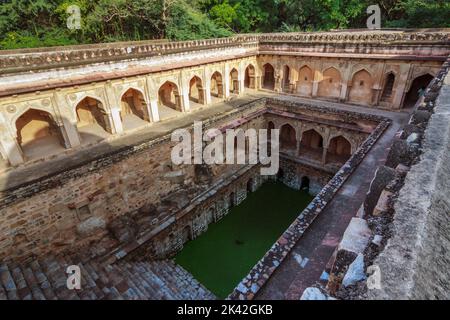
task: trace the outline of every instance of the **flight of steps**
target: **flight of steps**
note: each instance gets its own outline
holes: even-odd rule
[[[134,262],[120,261],[112,265],[103,266],[93,261],[85,261],[76,263],[81,269],[81,290],[68,290],[66,284],[67,278],[66,269],[68,265],[76,264],[72,262],[82,260],[66,257],[50,257],[42,260],[36,260],[24,265],[0,264],[0,300],[98,300],[102,299],[163,300],[177,300],[181,299],[192,300],[216,299],[216,297],[205,288],[186,271],[172,261],[168,260],[158,261]]]
[[[385,102],[389,102],[391,97],[395,80],[396,79],[392,77],[388,77],[385,87],[382,94],[381,101]]]

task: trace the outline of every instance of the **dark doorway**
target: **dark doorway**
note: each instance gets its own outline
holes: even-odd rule
[[[425,92],[425,90],[434,77],[429,74],[426,74],[416,78],[411,85],[410,89],[407,93],[404,101],[403,108],[408,108],[412,107],[416,104],[418,100]]]
[[[301,180],[301,184],[300,189],[302,190],[309,191],[310,183],[310,179],[308,177],[304,176]]]

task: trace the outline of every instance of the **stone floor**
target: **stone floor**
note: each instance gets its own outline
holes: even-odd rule
[[[324,210],[304,233],[301,239],[295,246],[265,285],[256,295],[255,299],[289,299],[298,300],[305,289],[318,281],[350,221],[361,205],[377,167],[385,162],[393,138],[396,133],[409,120],[409,112],[392,112],[362,107],[357,107],[328,102],[317,102],[314,104],[326,104],[342,110],[357,111],[389,117],[393,122],[369,152],[358,167],[337,193]],[[292,97],[283,97],[287,99],[306,100]]]

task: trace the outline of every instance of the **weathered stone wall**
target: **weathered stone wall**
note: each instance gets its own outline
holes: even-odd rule
[[[119,242],[133,241],[132,237],[144,234],[155,235],[175,221],[176,227],[189,225],[187,238],[195,236],[204,231],[206,227],[205,221],[217,220],[227,213],[231,191],[226,198],[216,201],[213,217],[208,216],[183,222],[178,213],[217,183],[225,183],[221,180],[243,168],[243,165],[183,166],[174,166],[170,160],[170,151],[174,143],[170,141],[170,134],[136,145],[131,145],[111,154],[106,154],[87,162],[82,162],[74,168],[29,182],[1,193],[0,198],[0,258],[21,259],[33,254],[38,255],[80,248],[109,235],[108,231],[113,230],[113,238]],[[241,107],[227,114],[220,115],[204,123],[204,130],[213,127],[224,131],[229,128],[267,128],[266,101],[262,99]],[[233,186],[233,202],[235,206],[245,199],[247,191],[246,180],[239,187]],[[175,250],[184,241],[176,240],[155,250],[155,255],[164,255]],[[116,219],[134,218],[134,222],[128,221],[134,227],[116,228]],[[357,117],[357,114],[334,110],[334,120],[344,117]],[[333,112],[311,107],[310,111],[318,116],[322,113],[330,118]],[[378,121],[377,117],[361,116],[361,121]],[[186,240],[186,234],[178,234],[171,237]],[[278,107],[282,109],[291,104],[280,101]],[[271,110],[276,110],[275,100],[271,100]],[[304,106],[301,108],[305,113],[308,107]],[[254,187],[258,185],[258,180],[254,180]],[[210,208],[204,208],[205,213]]]
[[[425,98],[427,110],[432,110],[434,105],[434,113],[429,120],[422,145],[423,151],[419,161],[412,166],[406,177],[404,185],[394,206],[395,212],[392,225],[393,235],[388,241],[386,247],[374,262],[381,269],[381,290],[369,290],[367,294],[370,299],[450,299],[449,251],[450,245],[450,204],[449,200],[450,188],[450,173],[449,169],[450,155],[450,77],[448,74],[445,79],[440,80],[445,82],[435,103],[435,91],[430,92]],[[413,133],[408,134],[409,144],[414,144]],[[444,67],[444,74],[448,72],[450,65],[448,61]],[[417,116],[411,120],[411,124],[417,124]]]
[[[298,163],[296,163],[288,159],[282,158],[280,161],[280,168],[284,174],[278,179],[288,186],[294,189],[300,190],[302,186],[302,179],[307,178],[309,182],[309,186],[308,190],[311,195],[316,196],[320,191],[328,182],[332,178],[333,174],[329,172]]]
[[[107,227],[110,222],[119,217],[142,209],[150,205],[164,207],[165,203],[173,200],[168,196],[185,188],[182,196],[188,199],[175,199],[174,207],[196,196],[201,190],[222,177],[239,169],[243,165],[216,165],[204,172],[197,172],[194,165],[173,166],[169,156],[174,144],[168,135],[138,146],[131,146],[124,151],[104,156],[87,164],[2,193],[0,215],[0,258],[18,259],[34,254],[39,255],[84,246],[94,240],[98,240],[107,233]],[[241,128],[260,128],[265,126],[265,120],[261,115],[239,123]],[[237,112],[231,119],[227,116],[214,122],[214,127],[229,126],[229,121],[242,116],[242,112]],[[152,224],[158,224],[171,212],[166,208],[153,217]],[[251,107],[260,108],[263,102],[256,102]]]

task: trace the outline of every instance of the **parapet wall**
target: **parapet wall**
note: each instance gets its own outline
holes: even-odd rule
[[[310,51],[358,53],[386,53],[390,48],[394,48],[393,54],[407,53],[401,49],[406,47],[411,55],[411,46],[444,45],[443,50],[449,41],[449,29],[432,29],[428,30],[396,30],[374,31],[364,30],[306,33],[282,33],[260,34],[247,34],[224,38],[174,42],[154,41],[106,43],[104,44],[18,50],[5,50],[0,53],[0,75],[5,74],[26,71],[110,61],[137,59],[183,52],[207,50],[262,44],[263,51],[272,48],[282,49],[278,45],[283,44],[306,46],[310,47]],[[429,55],[442,54],[441,49],[424,53]],[[422,49],[414,52],[419,55]],[[346,45],[348,50],[341,51]],[[355,44],[359,44],[356,49]]]

